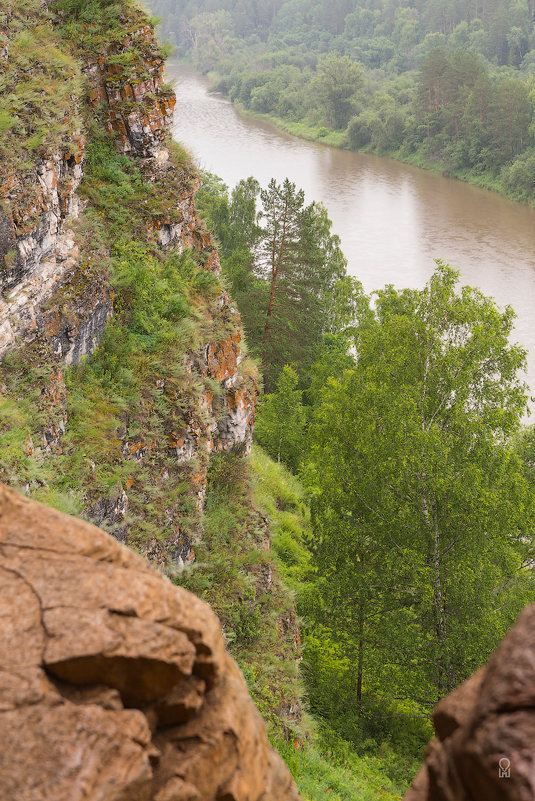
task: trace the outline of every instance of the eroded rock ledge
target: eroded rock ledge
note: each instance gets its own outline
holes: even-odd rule
[[[403,801],[534,801],[535,790],[535,603],[523,610],[515,624],[486,665],[436,706],[433,717],[437,736],[428,747],[425,763]]]
[[[0,741],[0,797],[5,801],[278,801],[298,801],[299,795],[283,761],[268,745],[263,721],[250,699],[240,671],[225,650],[216,617],[207,605],[162,577],[141,558],[97,528],[29,500],[0,485]]]

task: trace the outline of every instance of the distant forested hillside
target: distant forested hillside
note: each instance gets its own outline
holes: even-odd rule
[[[496,65],[509,65],[533,72],[535,59],[534,38],[535,0],[415,0],[291,0],[152,0],[151,5],[163,18],[162,29],[164,34],[178,45],[186,48],[193,47],[204,22],[208,27],[213,18],[199,16],[218,14],[218,19],[229,25],[228,31],[220,29],[221,36],[227,32],[229,41],[235,37],[249,47],[263,41],[273,47],[307,48],[318,54],[334,50],[360,61],[369,68],[383,67],[399,73],[419,66],[425,54],[439,46],[467,47]]]
[[[388,154],[480,183],[522,200],[535,199],[535,0],[352,0],[151,0],[152,10],[162,18],[162,35],[176,44],[178,56],[190,58],[202,72],[214,74],[216,87],[253,112],[272,116],[295,133],[342,146]]]

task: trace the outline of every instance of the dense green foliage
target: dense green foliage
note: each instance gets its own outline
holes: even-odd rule
[[[388,715],[389,709],[381,702],[366,715],[354,702],[354,665],[344,652],[343,644],[347,641],[343,630],[330,630],[324,625],[318,612],[318,573],[310,548],[314,538],[307,493],[302,484],[284,465],[275,463],[257,446],[253,446],[250,462],[254,504],[270,522],[272,546],[279,574],[295,593],[300,620],[300,629],[304,647],[303,677],[305,684],[307,706],[314,716],[305,720],[311,731],[304,748],[292,748],[290,743],[277,743],[299,781],[299,787],[313,798],[323,799],[322,791],[336,787],[342,799],[388,797],[395,789],[400,793],[416,770],[421,751],[431,734],[428,718],[413,720]]]
[[[304,642],[305,668],[301,675],[301,685],[305,679],[305,685],[295,696],[315,714],[304,714],[302,725],[292,727],[297,737],[281,739],[279,725],[271,728],[273,741],[289,765],[305,801],[323,801],[326,797],[341,801],[393,801],[400,798],[410,778],[416,772],[420,745],[427,739],[428,728],[407,744],[407,727],[395,745],[387,743],[388,727],[379,725],[372,728],[352,713],[352,697],[346,691],[352,667],[315,616],[316,577],[308,545],[312,532],[306,493],[298,479],[281,464],[275,463],[255,445],[249,460],[252,497],[255,506],[268,521],[276,570],[295,595],[299,616],[300,631]],[[252,692],[256,696],[259,682],[251,683],[251,672],[245,670]],[[261,652],[257,651],[260,662],[253,674],[260,676],[264,673]],[[225,560],[233,558],[227,554]]]
[[[534,450],[532,429],[519,429],[526,398],[518,373],[524,362],[524,351],[508,342],[513,317],[511,309],[501,311],[477,290],[456,287],[457,273],[441,264],[424,290],[395,291],[391,286],[378,293],[373,308],[363,295],[355,305],[355,324],[344,337],[328,338],[313,371],[308,412],[311,421],[305,442],[295,440],[295,426],[276,425],[275,408],[292,415],[303,407],[288,367],[276,391],[266,398],[259,411],[259,437],[276,458],[280,452],[289,466],[299,459],[313,514],[303,541],[310,553],[305,560],[296,545],[286,543],[282,553],[295,561],[294,575],[307,578],[299,589],[299,606],[304,617],[305,675],[310,708],[346,741],[374,754],[385,740],[392,744],[399,773],[389,767],[388,774],[400,778],[410,774],[412,761],[430,735],[428,715],[435,702],[482,664],[524,605],[533,599]]]
[[[402,779],[411,773],[411,763],[430,735],[428,715],[435,702],[484,662],[522,606],[532,598],[531,545],[535,509],[530,468],[530,438],[518,434],[526,400],[519,374],[526,354],[508,341],[514,316],[511,308],[501,311],[477,290],[456,287],[457,274],[441,263],[423,291],[383,289],[372,306],[357,282],[341,274],[321,313],[323,320],[306,371],[299,359],[269,363],[278,379],[260,401],[255,437],[272,457],[303,477],[311,502],[312,522],[303,541],[284,535],[283,558],[296,561],[289,580],[297,580],[305,648],[305,677],[310,706],[343,740],[372,753],[385,741],[392,742],[399,773],[389,768],[389,775]],[[253,200],[260,192],[252,178],[239,184],[231,197],[209,176],[200,200],[221,239],[222,266],[234,288],[246,325],[253,306],[253,294],[245,288],[258,256],[258,218]],[[308,315],[305,330],[314,330],[315,319]],[[261,328],[247,330],[253,341]],[[309,553],[304,559],[300,549],[304,544]]]
[[[416,763],[388,746],[381,748],[369,735],[366,744],[360,739],[357,754],[350,740],[355,731],[348,727],[349,740],[345,740],[323,720],[315,721],[303,707],[306,702],[303,678],[299,676],[296,659],[300,651],[295,605],[297,599],[300,613],[309,619],[301,631],[310,629],[311,655],[317,640],[312,636],[314,624],[309,616],[310,598],[314,593],[314,578],[306,542],[310,534],[310,518],[304,490],[297,479],[281,465],[275,464],[259,447],[254,447],[250,458],[246,461],[231,454],[221,454],[212,458],[207,491],[203,538],[196,547],[196,563],[176,576],[176,581],[209,602],[221,620],[226,641],[241,667],[253,697],[266,720],[271,738],[287,761],[306,801],[323,801],[326,795],[339,801],[392,801],[399,798]],[[333,656],[330,667],[340,672],[341,664]],[[266,539],[269,535],[272,548],[266,550]]]
[[[522,605],[533,598],[534,431],[519,428],[526,397],[517,373],[525,361],[522,350],[508,342],[513,316],[471,288],[457,289],[455,273],[441,264],[424,290],[382,290],[372,302],[349,276],[326,212],[288,181],[261,188],[253,177],[239,183],[230,196],[215,176],[206,176],[198,202],[219,241],[223,272],[241,312],[252,354],[262,363],[266,391],[258,405],[257,446],[246,463],[235,454],[212,455],[202,520],[193,480],[203,453],[178,468],[168,437],[217,385],[185,367],[185,356],[229,331],[216,323],[220,284],[193,252],[166,254],[147,233],[147,216],[165,214],[195,180],[184,153],[171,147],[177,180],[153,182],[144,164],[116,153],[112,138],[91,126],[82,194],[88,204],[75,230],[80,252],[79,272],[54,300],[59,305],[101,281],[114,289],[114,315],[95,354],[66,372],[67,398],[49,402],[55,374],[37,345],[5,357],[0,399],[0,478],[69,513],[97,516],[98,507],[128,488],[130,541],[142,549],[170,540],[178,529],[203,535],[194,543],[196,564],[185,570],[171,565],[174,580],[210,602],[220,617],[227,644],[240,663],[253,696],[308,801],[370,801],[399,798],[431,734],[429,711],[435,700],[483,663]],[[535,156],[532,151],[533,2],[395,2],[216,1],[174,2],[177,37],[202,69],[219,72],[220,86],[246,107],[295,121],[323,137],[336,128],[341,142],[438,161],[450,169],[499,174],[504,188],[529,199],[535,185]],[[61,147],[68,128],[67,107],[80,99],[77,63],[58,46],[62,36],[70,49],[94,50],[125,35],[121,14],[129,4],[105,0],[59,0],[51,5],[57,25],[24,25],[24,11],[38,19],[36,0],[8,4],[9,50],[17,81],[1,72],[0,124],[4,163],[22,165],[42,149]],[[63,401],[69,405],[68,421],[59,446],[48,453],[37,445],[45,427],[61,427]],[[136,52],[117,59],[123,75],[135,66]],[[68,90],[58,84],[62,68],[71,77]]]
[[[207,176],[204,185],[198,196],[199,206],[220,242],[220,253],[223,270],[230,283],[232,295],[238,303],[251,351],[262,363],[265,390],[270,391],[285,364],[293,364],[306,382],[324,335],[334,325],[333,313],[343,304],[347,294],[346,262],[339,248],[339,238],[331,233],[331,223],[323,207],[315,203],[305,205],[303,192],[288,180],[279,186],[273,178],[265,190],[252,178],[239,182],[229,198],[225,186],[212,176]]]
[[[272,41],[281,48],[285,45],[311,48],[315,51],[339,50],[361,61],[368,67],[386,66],[393,61],[398,70],[416,67],[421,56],[441,43],[472,47],[495,64],[532,64],[534,0],[478,0],[411,0],[335,0],[270,0],[260,3],[255,0],[158,0],[158,11],[163,17],[162,29],[165,35],[176,39],[178,44],[186,44],[194,38],[200,25],[197,15],[218,13],[220,22],[232,25],[232,34],[249,43]],[[199,18],[209,24],[210,16]],[[224,46],[224,37],[221,32],[220,44]]]
[[[163,19],[162,30],[201,71],[214,73],[217,88],[254,113],[267,114],[294,133],[349,147],[391,154],[424,166],[429,166],[498,189],[514,197],[532,202],[535,196],[534,147],[535,8],[532,0],[437,2],[433,0],[343,0],[339,2],[287,0],[259,4],[250,0],[152,0],[151,5]]]
[[[355,368],[327,382],[311,431],[312,447],[308,469],[313,490],[314,540],[326,626],[335,631],[345,631],[351,643],[349,653],[355,660],[355,695],[357,703],[365,702],[365,695],[394,698],[429,708],[481,664],[533,592],[529,574],[521,569],[526,560],[525,541],[532,535],[533,497],[520,463],[508,443],[522,416],[526,397],[516,375],[524,360],[522,350],[507,343],[512,323],[511,309],[500,313],[489,299],[467,288],[455,293],[455,273],[441,265],[424,290],[397,292],[390,288],[378,293],[374,311],[361,315],[357,331]]]
[[[290,365],[285,365],[277,381],[276,392],[264,396],[259,412],[255,431],[256,439],[277,462],[282,462],[295,471],[298,469],[305,445],[306,409],[302,402],[303,392],[298,389],[299,377]]]

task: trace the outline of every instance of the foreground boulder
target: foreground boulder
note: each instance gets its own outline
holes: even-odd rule
[[[524,610],[487,665],[437,705],[433,717],[437,736],[428,747],[425,763],[403,801],[533,801],[535,797],[535,603]]]
[[[40,505],[0,485],[0,755],[0,798],[4,801],[298,801],[299,796],[285,765],[268,744],[263,721],[250,699],[240,671],[225,650],[217,619],[208,606],[158,574],[142,559],[98,528]]]

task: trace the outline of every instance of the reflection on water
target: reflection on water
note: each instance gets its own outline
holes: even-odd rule
[[[240,179],[253,175],[265,186],[273,176],[280,181],[287,177],[305,190],[308,201],[320,201],[326,206],[352,273],[362,282],[367,292],[392,282],[396,286],[422,287],[432,272],[435,258],[440,258],[461,270],[463,281],[480,288],[502,305],[511,304],[518,315],[516,334],[519,342],[529,350],[528,382],[535,396],[535,327],[531,320],[535,302],[535,211],[484,190],[394,161],[373,155],[339,150],[298,139],[277,130],[270,124],[239,115],[231,103],[223,97],[206,94],[206,81],[182,65],[169,65],[168,78],[178,77],[174,137],[188,148],[200,166],[219,175],[232,188]]]

